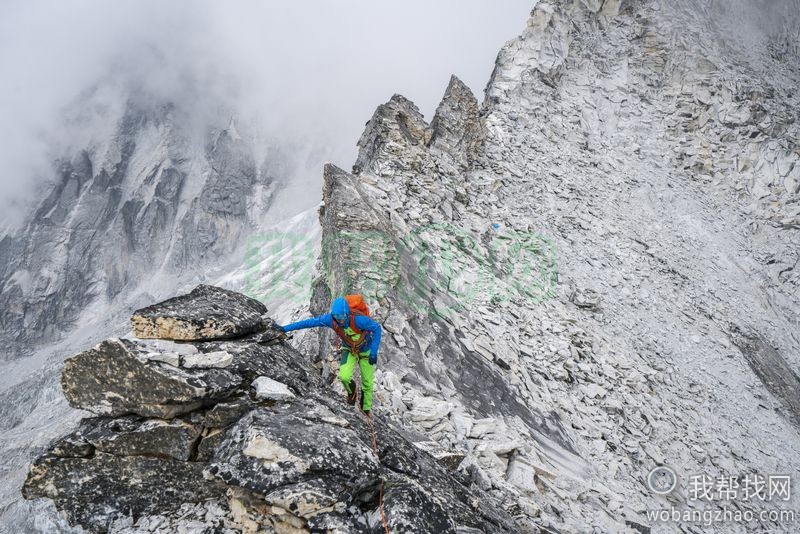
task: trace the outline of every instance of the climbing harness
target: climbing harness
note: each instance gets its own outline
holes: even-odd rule
[[[347,329],[354,333],[352,337],[345,329],[340,326],[336,320],[333,321],[333,329],[341,340],[350,348],[351,352],[355,355],[359,354],[360,350],[359,349],[365,344],[366,338],[365,332],[357,328],[355,324],[355,317],[362,314],[351,311],[349,326]]]
[[[356,355],[361,351],[357,350],[363,345],[366,340],[366,334],[356,327],[355,320],[356,316],[359,315],[370,317],[370,312],[362,294],[351,294],[344,297],[350,310],[349,330],[353,332],[354,338],[351,338],[349,333],[335,320],[333,320],[333,327],[338,336],[351,348],[351,352]]]

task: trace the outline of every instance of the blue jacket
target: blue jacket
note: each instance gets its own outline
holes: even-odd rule
[[[355,327],[364,332],[365,332],[365,344],[370,352],[370,360],[377,361],[378,348],[380,343],[382,330],[380,325],[376,321],[365,315],[355,314]],[[328,327],[333,329],[333,317],[331,313],[327,313],[320,316],[299,321],[282,327],[285,332],[316,327]]]

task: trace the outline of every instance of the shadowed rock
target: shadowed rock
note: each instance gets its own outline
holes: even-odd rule
[[[187,461],[191,458],[193,446],[201,435],[197,427],[178,419],[169,420],[155,419],[142,420],[136,417],[124,417],[104,421],[85,433],[85,438],[96,450],[120,456],[149,456]]]
[[[259,302],[244,295],[217,287],[206,285],[199,285],[191,292],[136,311],[131,319],[135,336],[142,338],[154,338],[176,340],[205,340],[233,338],[256,332],[264,326],[262,315],[267,312],[267,308]]]
[[[149,353],[143,345],[133,341],[121,339],[109,339],[91,349],[66,360],[61,382],[64,395],[72,406],[98,414],[115,416],[133,413],[148,417],[170,418],[196,409],[214,400],[226,397],[241,383],[241,377],[225,369],[183,369],[149,358]]]
[[[45,497],[53,500],[57,508],[65,512],[71,523],[80,525],[94,532],[104,532],[112,518],[126,514],[136,516],[146,513],[167,513],[178,509],[184,502],[198,502],[209,498],[220,497],[224,494],[224,486],[218,482],[205,480],[202,473],[203,464],[141,456],[121,456],[99,452],[88,458],[61,458],[49,454],[37,459],[31,468],[22,491],[24,497],[28,499]]]
[[[787,413],[787,418],[796,426],[800,427],[800,378],[783,356],[760,335],[751,331],[745,331],[735,326],[731,328],[730,338],[739,349],[750,367],[766,388],[782,402]]]

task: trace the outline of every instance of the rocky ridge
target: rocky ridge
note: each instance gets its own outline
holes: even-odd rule
[[[200,286],[188,294],[136,311],[132,323],[144,316],[171,326],[158,332],[159,339],[113,338],[67,360],[62,377],[63,392],[72,406],[96,414],[82,420],[76,430],[52,443],[47,452],[33,463],[22,491],[26,499],[50,498],[72,524],[93,532],[383,532],[381,513],[392,532],[524,532],[511,515],[498,510],[496,503],[414,442],[414,436],[379,416],[374,420],[375,443],[370,423],[323,382],[302,354],[288,346],[261,304],[236,293],[211,286]],[[240,328],[238,337],[203,327],[212,319]],[[257,329],[248,316],[253,310],[262,312]],[[164,337],[178,331],[180,341]],[[210,357],[224,352],[229,358]]]
[[[538,1],[524,32],[501,49],[482,103],[454,76],[433,119],[428,123],[412,103],[398,94],[377,109],[359,142],[360,152],[352,173],[326,166],[319,279],[314,287],[311,313],[325,312],[332,295],[353,290],[365,293],[387,333],[376,373],[376,410],[384,423],[428,451],[517,524],[508,528],[553,532],[703,532],[703,525],[647,522],[646,511],[674,505],[684,510],[714,509],[716,503],[691,500],[685,486],[689,475],[797,474],[798,308],[797,232],[798,62],[791,17],[785,19],[786,31],[755,38],[744,47],[738,2],[689,1]],[[257,351],[247,337],[228,341],[171,343],[161,350],[137,343],[126,357],[132,365],[154,354],[147,367],[174,364],[199,385],[184,389],[178,409],[163,398],[137,399],[162,416],[114,416],[116,430],[92,422],[93,440],[108,451],[154,441],[164,459],[182,463],[198,423],[186,419],[241,395],[246,384],[250,403],[270,395],[290,402],[275,418],[295,422],[305,401],[288,378],[268,375],[290,391],[248,373],[237,387],[219,371],[237,362],[236,348]],[[121,531],[201,529],[221,521],[227,529],[264,520],[261,498],[226,488],[226,499],[181,495],[170,513],[117,516],[110,526]],[[336,368],[326,333],[308,332],[292,340],[300,352],[313,357],[307,374],[322,383],[333,382]],[[256,488],[239,445],[213,447],[227,458],[219,476]],[[647,472],[660,465],[672,466],[681,478],[679,489],[659,498],[645,486]],[[89,438],[53,449],[40,462],[58,464],[57,454],[87,454]],[[792,531],[792,525],[773,522],[758,525],[726,523],[728,531]],[[262,442],[231,421],[227,436],[242,443]],[[293,445],[281,445],[293,458],[289,476],[309,461]],[[255,414],[242,419],[271,439],[274,428]],[[736,502],[740,510],[778,509],[776,503]],[[288,459],[284,450],[251,448],[269,459]],[[364,521],[377,526],[372,486]],[[137,436],[172,433],[167,446],[162,438],[140,441]],[[92,525],[94,511],[72,512]],[[170,424],[148,422],[166,417],[169,409]],[[212,417],[209,428],[227,426]],[[107,438],[112,431],[135,437]]]
[[[800,294],[797,172],[800,167],[796,87],[800,77],[800,56],[784,35],[794,35],[799,21],[784,19],[788,33],[759,33],[745,46],[735,40],[751,34],[749,11],[737,2],[725,9],[711,2],[563,1],[538,1],[524,32],[501,49],[482,103],[454,76],[430,124],[410,101],[397,94],[376,110],[359,142],[360,152],[351,174],[331,165],[325,169],[322,250],[310,312],[321,314],[333,294],[364,292],[387,332],[376,377],[377,410],[428,435],[443,452],[465,456],[459,468],[513,512],[545,530],[573,532],[650,531],[647,512],[675,505],[684,510],[716,510],[721,504],[689,498],[689,476],[730,477],[774,473],[795,474],[800,456],[797,421]],[[668,497],[657,496],[644,481],[656,465],[674,468],[682,484]],[[335,373],[336,361],[328,356],[328,332],[301,338],[329,377]],[[732,533],[757,528],[791,532],[792,525],[775,521],[762,525],[726,524]],[[737,502],[741,510],[773,510],[788,503]],[[659,523],[661,531],[700,532],[697,524]]]

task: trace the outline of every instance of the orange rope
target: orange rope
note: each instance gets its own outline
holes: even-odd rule
[[[388,523],[383,508],[383,492],[384,482],[382,479],[381,482],[379,492],[379,507],[382,523],[386,534],[390,534]],[[370,415],[366,417],[371,430],[373,450],[375,456],[379,458],[379,452],[378,454],[376,431],[370,414]],[[359,393],[359,388],[358,384],[354,384],[354,392],[356,396],[356,401],[358,404]],[[357,406],[357,410],[361,407]]]
[[[384,482],[382,479],[381,481],[379,493],[379,507],[382,523],[386,534],[390,534],[388,523],[384,512],[383,505],[383,492]],[[369,417],[367,415],[367,420],[370,426],[372,436],[373,450],[377,458],[378,456],[377,439],[374,424],[371,417],[371,412]]]
[[[379,507],[382,521],[386,534],[390,534],[387,520],[385,514],[384,514],[382,498],[383,496],[383,480],[381,480],[380,490],[379,503]]]
[[[377,457],[378,457],[378,453],[377,444],[376,434],[373,422],[372,421],[371,416],[368,416],[367,419],[371,428],[372,434],[372,436],[373,450],[376,456]]]

